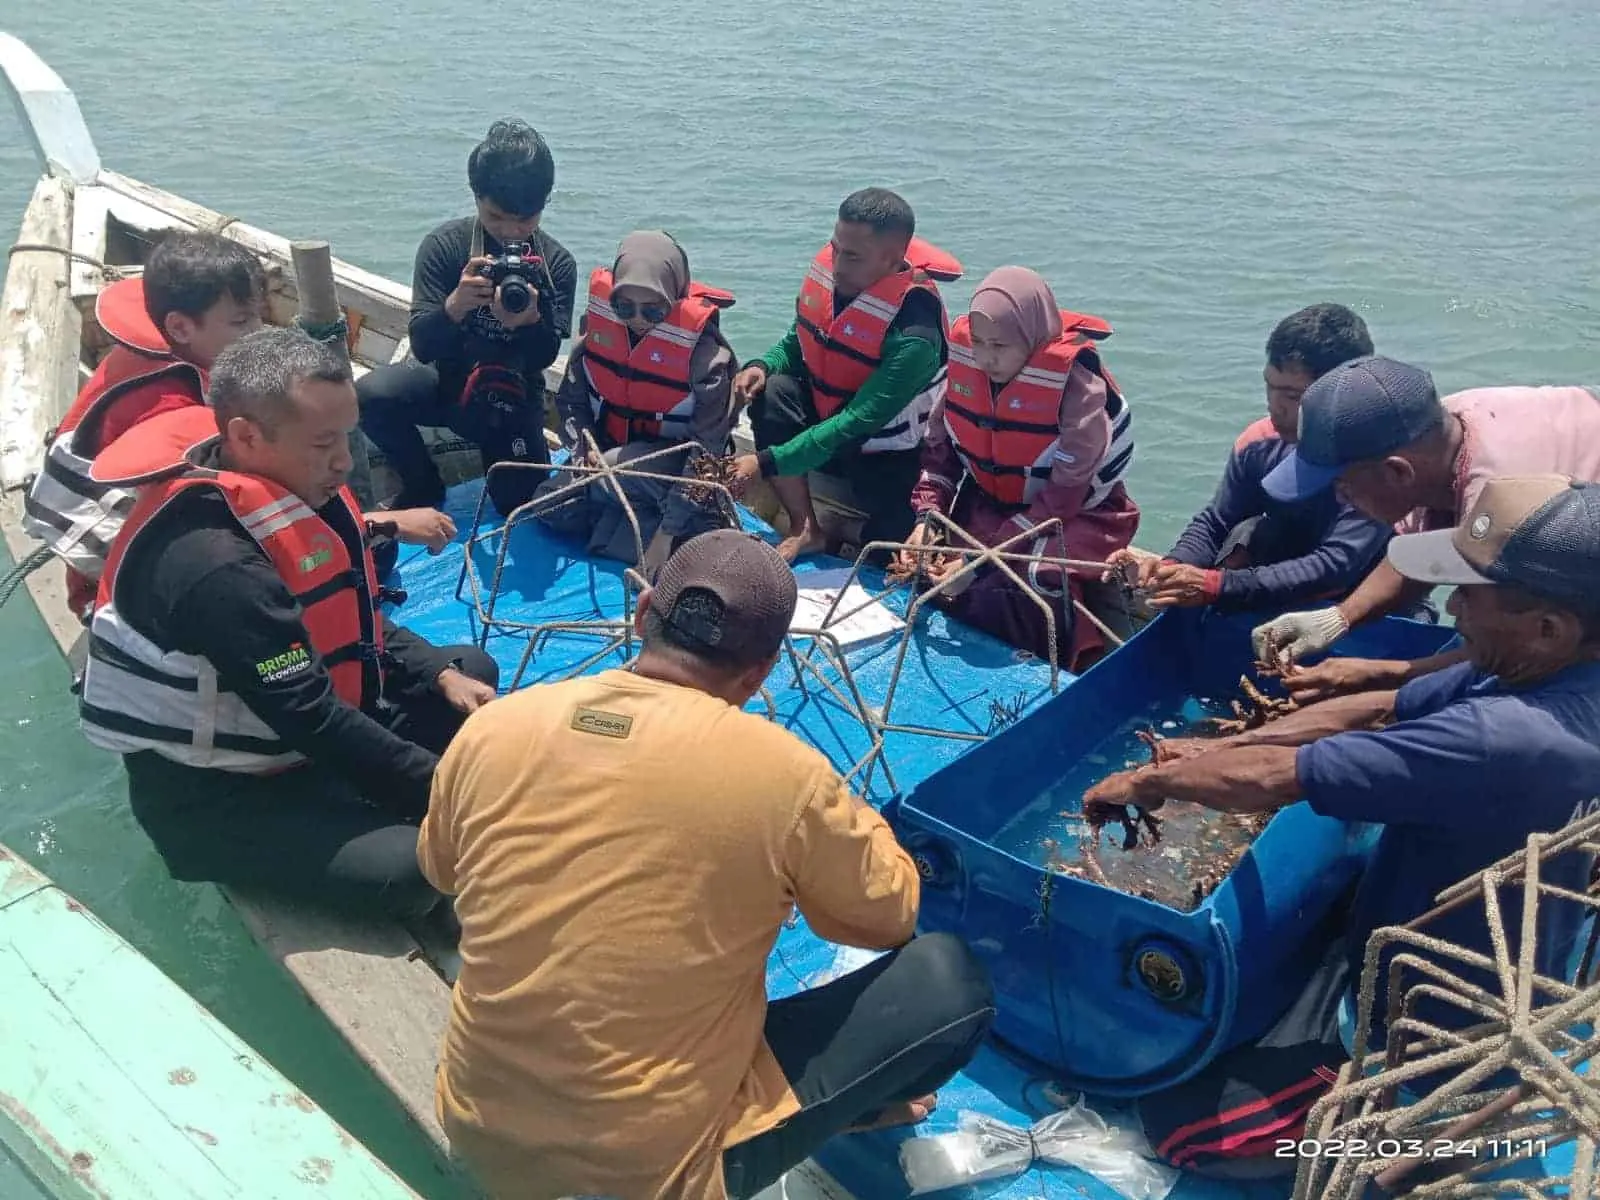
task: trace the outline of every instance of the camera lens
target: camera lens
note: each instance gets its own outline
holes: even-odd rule
[[[501,284],[499,290],[499,302],[507,313],[520,313],[526,310],[532,302],[532,290],[526,281],[517,276],[508,276]]]

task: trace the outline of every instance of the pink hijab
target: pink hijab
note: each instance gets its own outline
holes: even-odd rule
[[[1060,335],[1062,328],[1058,305],[1051,289],[1042,277],[1026,267],[1007,266],[995,270],[985,277],[974,294],[970,307],[972,312],[982,314],[1000,327],[1008,340],[1027,344],[1034,351]]]

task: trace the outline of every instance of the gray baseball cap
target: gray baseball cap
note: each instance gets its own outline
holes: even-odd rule
[[[798,588],[793,571],[775,548],[755,535],[738,530],[724,529],[700,534],[682,545],[671,555],[658,573],[650,603],[664,623],[713,656],[751,662],[777,653],[789,628],[797,604]],[[695,592],[706,593],[718,603],[708,606],[682,604],[685,598]]]

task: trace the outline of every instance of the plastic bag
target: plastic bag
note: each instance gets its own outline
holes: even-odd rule
[[[1048,1115],[1029,1128],[1016,1127],[970,1111],[961,1111],[956,1132],[905,1141],[900,1148],[900,1164],[914,1195],[1001,1178],[1025,1171],[1036,1159],[1082,1169],[1129,1200],[1163,1200],[1176,1184],[1180,1172],[1150,1159],[1151,1149],[1142,1132],[1112,1126],[1080,1101],[1065,1110]]]

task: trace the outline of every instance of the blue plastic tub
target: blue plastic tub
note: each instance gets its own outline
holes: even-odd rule
[[[1105,1096],[1137,1096],[1179,1083],[1221,1052],[1263,1032],[1297,994],[1327,943],[1326,927],[1369,855],[1377,830],[1317,816],[1303,803],[1281,810],[1222,884],[1190,913],[1048,870],[996,845],[996,835],[1066,776],[1100,775],[1121,764],[1087,767],[1084,759],[1135,716],[1179,706],[1187,696],[1232,697],[1252,658],[1248,631],[1256,619],[1173,613],[1157,620],[1052,700],[998,736],[936,772],[885,811],[925,877],[920,929],[955,931],[971,943],[993,972],[999,1000],[996,1034],[1011,1048],[1055,1071],[1063,1083]],[[1410,658],[1432,654],[1452,636],[1448,628],[1390,619],[1357,630],[1339,645],[1342,654]]]

